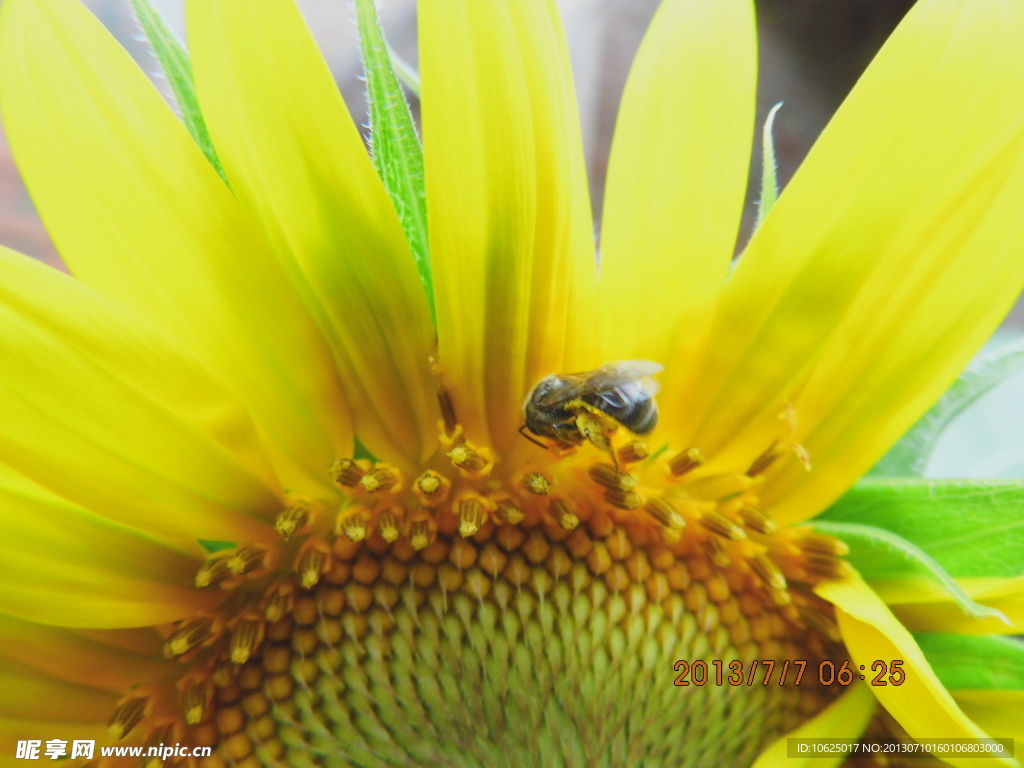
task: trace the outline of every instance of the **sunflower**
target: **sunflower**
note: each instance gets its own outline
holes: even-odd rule
[[[1017,484],[992,485],[982,506],[975,486],[873,478],[844,495],[946,390],[1005,315],[1024,283],[1024,4],[1017,0],[920,0],[883,48],[776,204],[767,184],[761,226],[732,266],[753,135],[756,51],[753,9],[747,0],[663,0],[633,67],[614,140],[598,261],[566,47],[553,0],[420,0],[423,155],[366,3],[358,3],[371,88],[374,142],[370,157],[293,0],[188,0],[189,54],[169,43],[144,0],[135,3],[179,99],[181,120],[79,0],[5,0],[0,11],[0,106],[19,169],[73,278],[8,251],[0,252],[1,727],[6,764],[20,741],[85,739],[108,745],[212,747],[209,757],[143,756],[143,762],[221,766],[536,765],[787,765],[786,736],[1018,737],[1024,720],[1024,661],[1008,635],[1024,627]],[[562,395],[531,398],[533,433],[522,432],[525,400],[544,379]]]

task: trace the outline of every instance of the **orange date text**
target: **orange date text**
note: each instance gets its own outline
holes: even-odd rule
[[[799,685],[804,681],[808,665],[807,660],[785,660],[781,661],[769,660],[754,660],[746,664],[738,660],[725,661],[715,660],[676,661],[673,668],[677,675],[673,684],[679,686],[730,685],[734,686],[759,684],[765,686],[773,683],[781,686],[786,684]],[[822,685],[849,685],[858,679],[875,686],[902,685],[906,678],[902,660],[883,661],[876,660],[870,664],[870,674],[863,665],[855,665],[847,659],[840,664],[826,659],[817,665],[816,681]]]

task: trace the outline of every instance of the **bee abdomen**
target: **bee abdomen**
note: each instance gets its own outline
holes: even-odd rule
[[[644,435],[653,431],[657,425],[658,421],[658,409],[655,401],[653,398],[634,405],[632,414],[630,414],[630,420],[626,422],[622,422],[629,430],[638,435]]]
[[[633,433],[640,435],[648,434],[656,427],[658,419],[657,405],[653,397],[629,403],[620,407],[615,407],[602,398],[583,398],[589,402]]]

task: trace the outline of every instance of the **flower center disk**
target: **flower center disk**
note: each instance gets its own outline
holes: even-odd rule
[[[197,586],[233,589],[220,618],[184,622],[165,642],[165,655],[187,663],[179,701],[194,742],[219,746],[207,766],[447,765],[749,765],[766,745],[819,710],[839,691],[821,686],[814,671],[819,661],[845,657],[830,609],[809,587],[843,569],[841,542],[800,529],[780,529],[757,505],[758,475],[775,457],[761,457],[746,473],[690,479],[704,459],[693,449],[657,462],[639,440],[619,444],[613,458],[588,445],[562,454],[537,452],[541,461],[500,474],[487,451],[453,435],[436,461],[411,483],[387,465],[344,459],[331,468],[333,477],[352,499],[333,520],[318,513],[317,503],[298,499],[276,519],[283,544],[272,557],[253,545],[215,556],[199,570]],[[795,670],[782,685],[779,669],[787,661],[805,661],[810,669],[797,686]],[[676,661],[706,663],[707,674],[678,675]],[[738,660],[743,681],[733,684],[715,674]],[[766,659],[777,663],[775,675],[765,684],[765,665],[750,677],[749,670]]]

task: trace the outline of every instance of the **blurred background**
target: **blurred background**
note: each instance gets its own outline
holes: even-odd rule
[[[785,185],[836,108],[906,11],[913,5],[913,0],[757,0],[760,62],[758,106],[759,126],[774,103],[785,102],[774,124],[780,184]],[[595,216],[600,217],[605,172],[617,108],[631,61],[660,0],[559,0],[573,61]],[[1011,378],[963,415],[944,436],[928,469],[936,477],[1024,477],[1024,378],[1024,374]],[[348,0],[298,0],[352,113],[362,125],[367,121],[352,7]],[[5,143],[0,135],[0,243],[61,268],[60,259],[34,211]],[[128,0],[84,0],[134,57],[164,93],[168,92],[130,11]],[[384,28],[392,47],[409,63],[417,62],[415,0],[379,0]],[[756,212],[760,148],[755,147],[748,198],[739,243],[746,243]],[[1024,304],[1018,304],[988,349],[1024,334]],[[183,0],[154,0],[178,34],[184,38]]]

